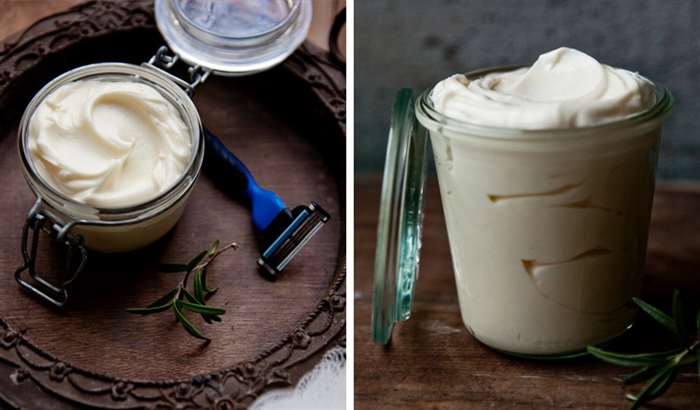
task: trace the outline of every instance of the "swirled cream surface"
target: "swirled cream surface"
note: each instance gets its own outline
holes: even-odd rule
[[[189,131],[175,106],[152,87],[139,82],[83,80],[62,86],[49,95],[36,109],[29,123],[28,146],[31,157],[40,176],[54,188],[74,200],[100,208],[111,208],[131,206],[151,200],[171,187],[185,171],[192,154],[192,144]]]
[[[578,50],[563,47],[540,55],[532,66],[511,71],[492,73],[471,80],[461,74],[454,75],[438,83],[432,91],[431,98],[437,110],[449,117],[475,124],[500,127],[530,129],[548,129],[592,126],[612,121],[647,110],[655,103],[654,85],[637,73],[599,63],[596,59]]]

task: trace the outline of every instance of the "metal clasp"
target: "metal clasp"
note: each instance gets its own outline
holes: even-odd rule
[[[176,64],[179,59],[178,55],[174,53],[166,46],[161,46],[153,57],[150,58],[148,62],[142,63],[142,66],[150,68],[157,71],[171,80],[183,88],[190,96],[196,87],[207,79],[211,72],[208,70],[198,65],[194,66],[188,66],[189,82],[184,80],[177,76],[167,71],[171,69]]]
[[[39,197],[32,207],[22,230],[21,247],[24,265],[15,271],[15,278],[21,288],[33,295],[54,306],[61,308],[68,302],[70,287],[85,267],[88,254],[83,242],[82,236],[69,233],[75,222],[61,224],[46,214],[42,208],[42,201]],[[36,271],[35,266],[40,233],[45,232],[53,239],[67,246],[67,252],[65,266],[65,280],[58,286],[41,277]],[[71,268],[76,254],[80,258],[75,269]],[[31,280],[25,280],[21,274],[26,270]],[[30,230],[32,235],[30,244],[29,236]]]

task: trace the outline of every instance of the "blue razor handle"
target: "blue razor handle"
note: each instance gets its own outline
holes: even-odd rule
[[[275,193],[259,186],[249,170],[223,143],[218,137],[205,128],[204,133],[206,144],[205,166],[212,176],[232,192],[243,196],[250,206],[254,228],[260,235],[263,252],[257,262],[264,274],[269,277],[276,277],[331,217],[316,203],[312,202],[308,205],[302,205],[292,209],[287,208],[283,200]]]
[[[243,192],[245,197],[250,203],[253,223],[256,230],[262,232],[269,226],[279,213],[285,210],[286,206],[282,199],[275,193],[259,186],[246,166],[225,146],[221,140],[205,128],[204,132],[205,136],[208,166],[213,165],[223,178],[233,177],[233,188],[239,192]]]

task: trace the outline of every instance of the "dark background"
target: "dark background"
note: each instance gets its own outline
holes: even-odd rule
[[[355,0],[355,164],[357,173],[382,172],[390,110],[395,93],[402,87],[410,87],[419,93],[450,74],[491,66],[509,64],[531,64],[540,53],[562,46],[572,47],[588,53],[603,63],[635,71],[671,89],[675,99],[674,111],[664,130],[658,177],[665,179],[700,179],[700,140],[696,129],[700,124],[700,2],[692,0],[590,0],[586,1],[526,0]]]

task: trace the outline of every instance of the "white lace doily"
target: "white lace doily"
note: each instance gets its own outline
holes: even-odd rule
[[[275,390],[262,395],[251,405],[250,410],[344,410],[346,395],[346,348],[337,347],[327,352],[319,364],[311,371],[303,376],[295,388]]]

